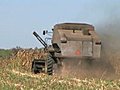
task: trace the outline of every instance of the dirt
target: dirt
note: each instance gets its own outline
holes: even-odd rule
[[[68,59],[64,60],[63,65],[64,66],[59,69],[56,70],[58,70],[56,74],[55,72],[56,75],[67,76],[81,78],[81,79],[88,78],[95,78],[106,79],[110,79],[110,78],[112,79],[115,73],[115,69],[113,67],[109,62],[102,60],[92,60],[94,61],[83,60],[75,59],[77,60],[73,59],[75,60],[71,59],[66,60]]]

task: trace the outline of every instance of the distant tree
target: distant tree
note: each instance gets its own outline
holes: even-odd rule
[[[21,46],[16,46],[16,50],[17,48],[18,50],[23,48],[19,47]]]
[[[38,50],[38,47],[33,48],[36,50]]]

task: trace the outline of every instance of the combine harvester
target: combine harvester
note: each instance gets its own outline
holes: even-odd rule
[[[52,45],[47,45],[45,41],[35,32],[33,32],[34,36],[41,42],[44,47],[44,54],[43,58],[39,59],[34,59],[32,63],[32,72],[37,73],[45,73],[49,75],[52,75],[53,73],[53,65],[55,64],[59,66],[62,66],[62,62],[64,62],[64,59],[68,59],[68,60],[72,58],[85,59],[90,61],[93,60],[98,60],[100,58],[101,48],[101,41],[95,31],[93,26],[88,24],[82,23],[64,23],[60,24],[56,24],[52,30],[53,30],[52,41],[51,39]],[[43,31],[44,36],[46,33],[46,31]]]

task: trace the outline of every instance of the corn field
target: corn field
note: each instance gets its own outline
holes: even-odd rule
[[[43,74],[35,74],[31,73],[30,68],[31,67],[30,64],[33,58],[41,58],[43,53],[45,53],[41,50],[30,50],[26,49],[28,50],[19,50],[16,54],[11,57],[11,59],[1,59],[0,62],[1,67],[0,68],[0,90],[120,90],[120,79],[107,80],[98,78],[87,78],[87,77],[83,79],[79,78],[66,76],[62,76],[56,75],[50,76]]]

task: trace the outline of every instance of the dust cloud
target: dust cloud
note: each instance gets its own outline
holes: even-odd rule
[[[116,77],[120,78],[120,18],[112,17],[112,16],[108,19],[102,24],[98,26],[99,33],[102,41],[102,58],[111,64],[111,65],[114,69],[115,73],[112,74],[114,74],[113,77],[116,78]]]
[[[88,60],[84,59],[86,60],[72,59],[66,59],[64,60],[63,61],[63,65],[60,69],[56,69],[58,70],[57,75],[72,77],[75,77],[83,79],[86,78],[96,78],[107,79],[111,78],[112,80],[113,76],[113,73],[115,73],[115,71],[112,65],[108,62],[104,60],[94,60],[90,61],[92,60]]]

